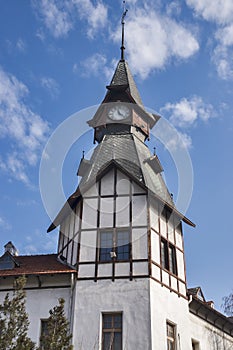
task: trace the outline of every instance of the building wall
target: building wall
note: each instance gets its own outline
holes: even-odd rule
[[[38,286],[38,281],[36,276],[31,276],[28,280],[26,286],[26,311],[29,317],[29,329],[28,334],[32,341],[39,345],[39,341],[41,329],[41,319],[47,319],[49,316],[49,310],[58,305],[58,299],[62,297],[65,301],[65,314],[70,321],[71,309],[71,288],[67,285],[70,284],[70,276],[58,276],[54,275],[54,276],[47,277],[43,276],[43,286],[41,287]],[[7,278],[1,282],[1,290],[4,286],[4,290],[0,291],[0,303],[2,303],[4,299],[7,292],[6,290],[8,287],[10,296],[12,295],[13,278]]]
[[[233,337],[231,337],[222,331],[206,322],[202,319],[195,315],[190,313],[189,316],[191,333],[191,337],[193,341],[197,343],[196,350],[204,350],[208,349],[213,350],[233,350]]]
[[[192,350],[191,343],[191,336],[190,331],[189,318],[188,301],[182,297],[177,297],[177,294],[168,290],[167,288],[163,287],[156,282],[152,280],[150,282],[150,302],[151,322],[152,344],[152,350],[167,350],[167,344],[166,323],[168,322],[175,325],[177,346],[176,349]]]
[[[132,350],[151,350],[150,316],[149,299],[149,279],[138,279],[133,281],[123,280],[117,280],[113,283],[111,280],[91,281],[79,281],[76,286],[76,298],[74,308],[74,325],[73,323],[74,349],[77,350],[85,349],[92,350],[101,349],[102,323],[102,312],[123,312],[123,349]]]

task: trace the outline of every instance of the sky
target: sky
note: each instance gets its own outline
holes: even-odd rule
[[[232,160],[233,142],[233,0],[177,0],[173,1],[157,0],[128,0],[126,5],[128,10],[125,27],[125,55],[136,82],[145,106],[157,112],[177,129],[190,155],[193,171],[192,197],[186,215],[196,224],[196,228],[184,226],[187,279],[189,287],[201,286],[207,300],[214,300],[216,307],[220,309],[222,297],[229,294],[233,288],[232,273],[232,249],[233,243],[231,217],[233,189],[233,164]],[[122,1],[98,0],[7,0],[0,0],[0,7],[0,241],[0,255],[4,246],[10,239],[22,254],[44,254],[57,252],[57,231],[46,233],[51,221],[41,196],[40,165],[44,147],[65,120],[83,109],[86,120],[91,119],[92,108],[102,101],[120,55]],[[93,134],[87,127],[82,137],[77,123],[78,140],[72,143],[62,163],[61,176],[64,193],[66,197],[74,191],[78,183],[76,173],[84,149],[87,153],[92,146]],[[171,192],[177,197],[179,190],[176,164],[165,146],[153,137],[148,145],[151,149],[155,147],[164,169],[164,177]],[[176,140],[171,140],[171,147],[176,147]],[[60,144],[64,140],[61,133]],[[49,179],[48,188],[53,180]],[[57,174],[54,168],[54,179]]]

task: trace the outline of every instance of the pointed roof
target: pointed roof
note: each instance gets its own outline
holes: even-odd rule
[[[125,89],[130,95],[133,99],[135,103],[141,106],[143,106],[143,104],[138,90],[132,74],[129,68],[127,61],[121,59],[118,63],[115,71],[113,77],[109,86],[106,87],[110,90],[111,90],[119,88],[120,89],[125,88]]]
[[[124,171],[135,181],[149,191],[152,196],[154,196],[173,211],[186,223],[192,226],[196,226],[191,221],[176,210],[175,206],[162,176],[161,171],[154,171],[154,166],[151,162],[151,156],[149,148],[137,137],[132,134],[121,134],[115,134],[105,135],[102,141],[94,150],[88,166],[88,171],[83,176],[76,191],[71,195],[48,229],[48,233],[58,226],[78,203],[82,196],[88,188],[98,181],[98,178],[106,169],[112,162],[117,166]]]

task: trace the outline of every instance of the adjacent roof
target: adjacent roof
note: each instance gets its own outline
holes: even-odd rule
[[[57,254],[50,254],[48,255],[21,256],[14,257],[14,259],[18,265],[11,269],[0,270],[0,277],[12,276],[27,275],[32,275],[53,274],[70,273],[75,272],[75,270],[59,262],[57,258]]]

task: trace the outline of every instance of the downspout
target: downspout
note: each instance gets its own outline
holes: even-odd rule
[[[71,281],[70,286],[71,284],[70,290],[70,294],[69,309],[69,313],[68,317],[70,326],[70,332],[71,332],[73,336],[73,334],[72,329],[73,331],[73,315],[74,307],[75,295],[74,291],[75,287],[75,274],[73,273],[71,273]]]

